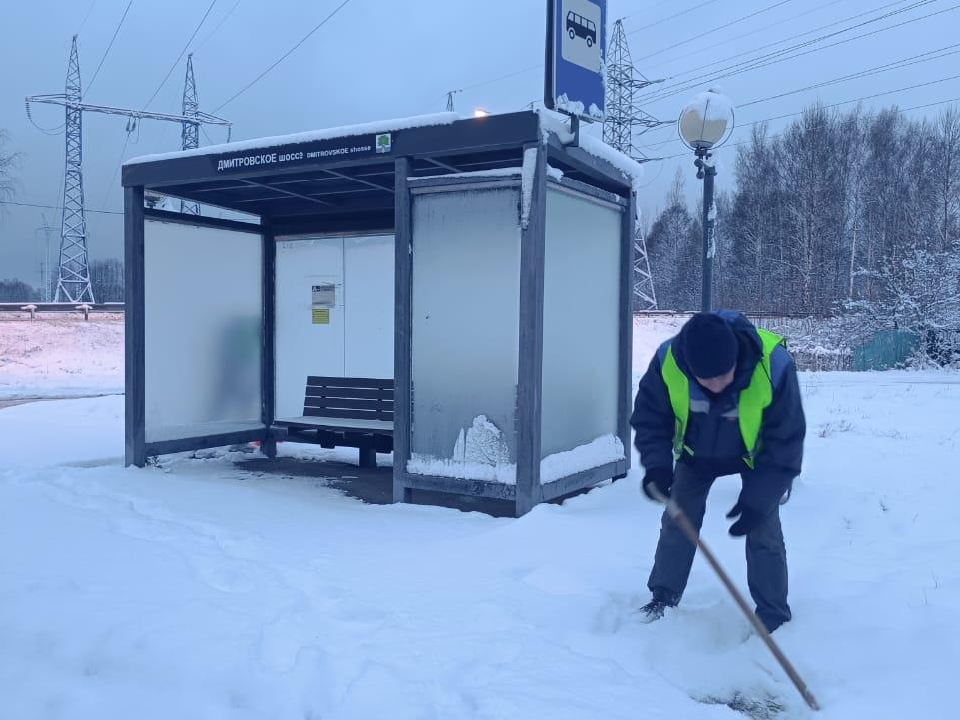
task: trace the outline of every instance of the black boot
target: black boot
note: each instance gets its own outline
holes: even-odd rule
[[[662,618],[666,609],[671,606],[663,601],[655,598],[639,609],[638,613],[640,617],[640,622],[647,624],[654,622]]]

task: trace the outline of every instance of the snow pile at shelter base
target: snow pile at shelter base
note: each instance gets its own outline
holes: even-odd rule
[[[422,453],[413,453],[407,464],[408,472],[421,475],[448,477],[469,480],[477,480],[515,485],[517,480],[516,463],[510,463],[510,452],[502,431],[483,414],[474,419],[470,428],[460,430],[450,458],[440,458]],[[553,454],[541,460],[541,483],[548,483],[580,472],[625,458],[622,441],[614,435],[608,435],[568,451]]]
[[[782,513],[789,558],[793,620],[774,635],[825,708],[810,714],[703,561],[697,559],[682,605],[653,626],[636,623],[658,533],[660,511],[639,493],[640,472],[557,506],[541,505],[519,521],[417,505],[367,506],[325,486],[325,480],[245,471],[233,464],[240,455],[211,451],[169,457],[143,470],[121,468],[123,397],[37,403],[0,410],[0,644],[0,695],[4,718],[127,718],[162,720],[179,717],[248,719],[489,718],[732,720],[745,717],[721,705],[735,696],[784,706],[777,719],[872,720],[957,718],[955,676],[960,661],[960,532],[956,518],[960,375],[940,372],[801,375],[809,425],[805,470]],[[735,502],[740,482],[728,477],[711,491],[703,535],[741,588],[746,588],[742,541],[729,538],[724,513]],[[346,453],[282,444],[280,454],[343,459]]]

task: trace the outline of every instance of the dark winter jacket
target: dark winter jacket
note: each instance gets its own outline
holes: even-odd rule
[[[778,346],[770,360],[784,369],[776,378],[772,403],[764,412],[760,435],[760,449],[751,471],[742,460],[746,452],[738,422],[739,393],[749,385],[756,366],[762,357],[762,341],[755,327],[740,313],[722,312],[721,316],[731,325],[738,340],[738,358],[733,382],[719,396],[701,388],[704,401],[691,404],[685,443],[694,452],[692,457],[686,453],[678,460],[717,476],[741,473],[745,479],[741,501],[759,511],[770,512],[801,469],[805,423],[795,366],[786,349]],[[630,422],[635,431],[635,445],[645,468],[671,468],[673,464],[674,415],[661,371],[661,351],[654,356],[640,384]],[[692,384],[696,382],[684,359],[685,326],[671,342],[676,362]]]

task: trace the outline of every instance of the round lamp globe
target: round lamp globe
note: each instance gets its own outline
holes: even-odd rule
[[[696,96],[683,107],[678,120],[678,131],[683,142],[693,150],[709,150],[718,146],[725,142],[733,128],[734,120],[733,106],[729,99],[713,88]]]

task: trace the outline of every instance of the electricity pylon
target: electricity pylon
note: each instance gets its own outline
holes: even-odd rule
[[[455,112],[454,103],[454,95],[463,91],[461,90],[452,90],[447,92],[447,96],[445,110],[448,112]]]
[[[613,25],[612,39],[607,52],[606,65],[607,71],[603,139],[608,144],[641,163],[650,160],[639,149],[635,143],[636,137],[653,128],[669,122],[656,119],[641,108],[637,99],[638,91],[662,81],[650,81],[637,71],[633,63],[622,20],[617,20]],[[658,308],[653,278],[650,267],[642,225],[638,223],[635,237],[634,284],[634,299],[637,309],[651,310]]]
[[[199,106],[191,53],[187,56],[187,64],[182,103],[182,115],[189,118],[197,118],[199,111]],[[182,123],[181,137],[182,141],[181,146],[183,150],[199,148],[199,135],[200,125],[195,121]],[[200,215],[200,203],[181,200],[179,212],[192,215]]]
[[[76,34],[73,39],[68,67],[64,99],[66,119],[65,134],[66,143],[64,185],[64,204],[62,216],[59,272],[54,302],[95,302],[90,278],[87,252],[82,165],[82,111],[77,107],[81,99],[81,85]]]
[[[58,277],[55,302],[95,302],[90,279],[87,248],[82,163],[82,115],[84,111],[112,115],[121,115],[135,120],[148,119],[176,122],[198,128],[204,124],[225,126],[230,129],[231,123],[225,119],[193,109],[190,115],[178,115],[90,104],[81,102],[81,80],[76,36],[74,34],[68,67],[65,93],[30,96],[26,98],[26,112],[31,117],[31,102],[63,106],[65,110],[65,156],[64,195]],[[188,76],[192,78],[192,63],[188,63]]]

